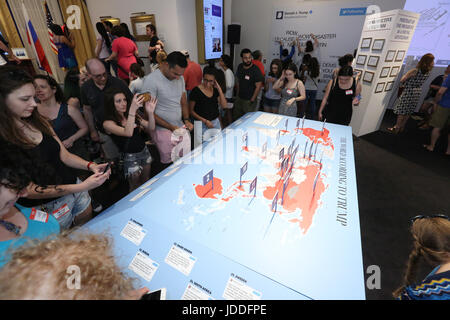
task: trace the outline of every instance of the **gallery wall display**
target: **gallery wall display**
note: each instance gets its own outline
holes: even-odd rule
[[[146,30],[146,26],[149,24],[153,24],[156,28],[155,20],[155,16],[152,14],[148,14],[150,15],[145,15],[130,17],[130,19],[132,26],[133,34],[137,41],[150,41],[151,37],[147,35]]]
[[[385,39],[376,39],[373,41],[372,50],[382,51],[381,50],[383,49],[385,41]]]
[[[379,59],[379,56],[370,56],[367,63],[367,66],[376,67],[377,67]]]
[[[366,60],[367,56],[365,55],[358,55],[356,62],[356,64],[361,65],[365,65]]]
[[[375,93],[378,93],[383,92],[384,86],[385,86],[385,82],[381,82],[377,84],[375,89]]]
[[[405,55],[405,51],[404,50],[401,50],[397,51],[397,52],[395,60],[396,62],[403,61],[404,55]]]
[[[394,83],[394,81],[389,81],[388,83],[387,81],[385,88],[385,92],[390,91],[391,91]]]
[[[380,78],[384,78],[388,76],[389,75],[390,67],[383,67],[380,74]]]
[[[374,76],[374,72],[366,71],[365,72],[363,77],[363,81],[370,83],[372,83]]]
[[[390,74],[390,77],[396,77],[398,75],[400,67],[399,66],[396,66],[392,67]]]
[[[362,41],[361,45],[361,49],[370,49],[371,44],[372,40],[372,38],[364,38]]]
[[[394,50],[388,50],[386,55],[385,62],[392,62],[394,59],[396,51]]]

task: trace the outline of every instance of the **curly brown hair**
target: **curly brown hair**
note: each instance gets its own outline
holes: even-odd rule
[[[134,289],[133,283],[135,279],[126,276],[116,262],[112,249],[112,238],[105,234],[92,234],[76,230],[48,237],[45,241],[32,240],[22,247],[12,252],[12,258],[0,271],[0,300],[9,299],[15,300],[30,299],[71,300],[113,300],[126,298],[128,293]],[[77,266],[80,271],[81,285],[79,289],[70,289],[68,285],[70,273],[68,271],[70,266]]]

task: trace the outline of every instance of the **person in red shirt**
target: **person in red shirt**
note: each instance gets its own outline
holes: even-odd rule
[[[264,66],[262,62],[262,54],[260,50],[255,50],[252,54],[253,60],[252,62],[259,68],[261,72],[263,77],[265,77],[265,73]]]
[[[265,73],[264,66],[262,62],[262,53],[260,50],[256,50],[252,53],[253,61],[252,59],[253,64],[257,66],[260,70],[264,79],[265,79]],[[263,90],[260,90],[260,91],[257,98],[257,103],[256,110],[254,111],[258,111],[261,105],[261,101],[263,92]],[[264,81],[263,82],[263,89],[264,87]]]
[[[183,75],[185,83],[185,88],[187,92],[187,96],[189,99],[189,95],[192,90],[193,89],[198,86],[202,83],[203,75],[202,69],[200,65],[194,61],[190,60],[188,51],[184,50],[180,51],[186,58],[188,62],[188,64],[185,70]]]

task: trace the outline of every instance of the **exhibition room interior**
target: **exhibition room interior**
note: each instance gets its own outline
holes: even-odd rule
[[[59,138],[56,155],[58,166],[72,166],[77,192],[52,193],[52,203],[69,195],[85,194],[91,204],[75,216],[76,205],[63,199],[52,207],[33,192],[18,192],[16,208],[28,219],[55,220],[60,229],[87,234],[109,234],[116,268],[135,280],[134,289],[145,288],[160,295],[155,299],[180,300],[389,300],[399,298],[442,299],[450,299],[449,233],[443,235],[443,258],[430,261],[412,227],[427,221],[443,219],[447,232],[450,212],[450,93],[446,76],[450,71],[450,4],[436,0],[144,0],[25,0],[1,0],[0,29],[0,81],[21,82],[13,73],[26,71],[29,82],[12,88],[0,83],[0,108],[11,112],[12,96],[17,88],[32,90],[34,112],[52,126],[66,105],[66,120],[72,118],[86,152],[78,154],[74,150],[75,142]],[[57,90],[47,76],[67,95],[71,71],[77,80],[84,74],[87,82],[78,87],[78,104],[69,104],[74,97],[57,99]],[[0,138],[15,153],[33,154],[34,148],[16,148],[22,141],[2,128]],[[437,270],[435,283],[443,284],[431,293],[411,290]],[[0,235],[22,229],[6,214],[0,217]],[[76,60],[75,66],[61,65],[61,45],[69,49]],[[9,270],[16,256],[13,251],[0,263],[0,274]],[[52,175],[67,177],[53,167],[42,181],[53,181]],[[108,157],[106,138],[115,146],[117,157]],[[34,183],[43,173],[20,173]],[[107,39],[99,32],[110,22],[113,28]],[[200,65],[200,78],[195,81],[195,70],[183,75],[193,65]],[[21,115],[17,121],[30,127],[37,124]],[[126,24],[130,35],[116,33],[120,25]],[[69,227],[61,222],[68,214],[75,214]],[[62,35],[50,30],[53,24],[63,26]],[[416,250],[421,258],[418,266],[411,261]],[[47,139],[47,131],[38,131],[38,141]],[[114,76],[119,91],[108,90]],[[15,237],[0,238],[0,251],[8,241]],[[12,288],[10,296],[0,294],[0,299],[16,299]],[[130,152],[130,143],[144,151]],[[86,210],[90,210],[90,217],[80,224]],[[123,97],[125,107],[119,107],[118,97]],[[143,75],[132,70],[133,62]],[[200,108],[201,103],[216,110]],[[233,84],[228,83],[230,70]]]

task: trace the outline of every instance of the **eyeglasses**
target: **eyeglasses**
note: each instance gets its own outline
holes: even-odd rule
[[[104,78],[108,77],[107,76],[107,73],[106,72],[101,74],[96,75],[92,75],[93,78],[98,79],[105,77]]]
[[[441,214],[438,214],[434,215],[418,215],[410,219],[411,223],[419,219],[434,218],[442,218],[450,221],[450,218],[448,216]]]
[[[203,81],[211,83],[214,83],[214,80],[209,80],[204,78]]]

